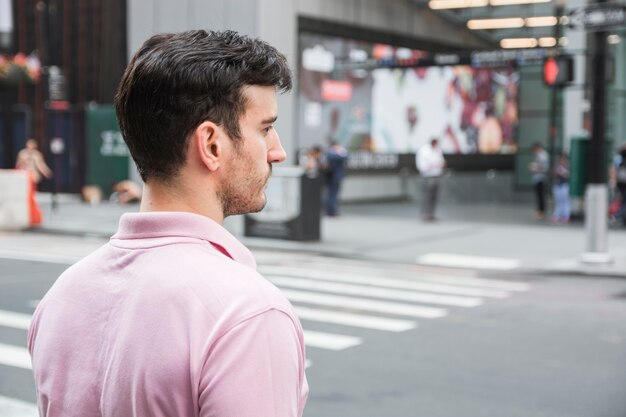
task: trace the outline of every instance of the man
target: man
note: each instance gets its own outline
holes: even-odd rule
[[[435,211],[441,178],[445,165],[445,161],[441,150],[438,145],[438,139],[434,138],[429,143],[419,148],[416,158],[417,169],[422,177],[422,191],[421,212],[422,220],[429,222],[435,220]]]
[[[533,173],[532,177],[532,181],[535,193],[536,209],[533,217],[537,220],[542,220],[545,216],[545,194],[546,184],[548,179],[547,175],[549,168],[549,156],[541,144],[535,143],[532,148],[534,159],[529,165],[529,170]]]
[[[325,154],[326,166],[326,182],[327,190],[325,204],[325,211],[327,215],[333,217],[339,215],[339,194],[341,186],[341,183],[345,175],[345,164],[348,158],[348,154],[347,150],[334,140],[331,140],[330,145]]]
[[[238,416],[301,416],[308,391],[305,374],[305,355],[302,328],[285,297],[257,273],[253,255],[221,226],[225,216],[260,211],[265,204],[264,190],[273,164],[285,160],[285,153],[273,125],[277,118],[276,92],[291,89],[291,76],[285,57],[268,44],[231,32],[192,31],[176,34],[159,34],[148,39],[134,56],[124,74],[115,101],[121,131],[145,184],[139,213],[123,214],[118,231],[108,244],[64,272],[38,306],[28,335],[41,416]]]

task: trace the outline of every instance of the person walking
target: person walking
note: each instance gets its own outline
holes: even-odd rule
[[[626,226],[626,145],[623,145],[619,151],[619,155],[611,170],[611,183],[615,185],[612,187],[618,190],[620,199],[619,207],[614,214],[614,219]]]
[[[123,213],[116,233],[106,245],[65,271],[39,303],[29,328],[28,341],[41,416],[201,416],[302,416],[308,390],[305,372],[305,352],[302,327],[286,297],[256,271],[254,255],[221,225],[227,216],[261,211],[267,201],[264,192],[274,164],[282,162],[286,155],[274,126],[277,119],[277,92],[289,91],[293,83],[285,56],[266,43],[231,31],[217,32],[195,31],[154,35],[142,45],[127,66],[114,101],[122,134],[145,185],[139,213]]]
[[[553,189],[554,209],[551,222],[556,224],[560,223],[565,224],[570,222],[570,210],[569,181],[569,160],[566,154],[560,154],[554,169],[554,182]]]
[[[39,151],[37,141],[31,138],[26,141],[25,148],[19,151],[17,156],[15,165],[16,169],[22,170],[26,172],[29,178],[28,194],[29,222],[31,227],[38,226],[42,223],[43,219],[42,213],[36,199],[36,193],[38,189],[38,185],[44,177],[49,178],[53,177],[53,172],[46,163],[43,154]]]
[[[327,190],[325,204],[325,211],[328,216],[339,216],[339,195],[342,181],[345,176],[345,164],[348,158],[348,153],[346,149],[337,142],[333,140],[330,145],[325,154],[326,168],[325,174],[326,176],[326,184]]]
[[[34,139],[30,138],[26,142],[25,148],[19,151],[16,160],[16,169],[21,169],[27,171],[31,177],[31,180],[34,184],[36,189],[38,184],[42,181],[43,178],[51,178],[53,174],[52,171],[46,163],[43,154],[38,149],[38,144]]]
[[[445,165],[445,160],[437,138],[432,138],[430,143],[426,144],[419,149],[416,156],[416,165],[422,179],[421,214],[422,220],[427,222],[436,221],[435,212],[441,179]]]
[[[541,220],[545,218],[545,191],[547,180],[547,175],[549,168],[549,156],[541,144],[537,143],[532,146],[532,151],[534,155],[534,160],[529,165],[529,169],[532,173],[532,182],[535,194],[536,208],[534,215],[534,219]]]

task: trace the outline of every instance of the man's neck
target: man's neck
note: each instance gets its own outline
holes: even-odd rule
[[[154,212],[158,211],[179,212],[189,212],[205,216],[215,221],[220,224],[223,224],[224,218],[222,209],[220,204],[214,193],[204,190],[204,191],[189,187],[180,181],[175,184],[164,184],[161,182],[152,180],[146,183],[144,186],[140,208],[140,212]]]

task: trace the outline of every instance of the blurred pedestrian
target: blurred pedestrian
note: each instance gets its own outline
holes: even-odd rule
[[[532,148],[532,150],[534,157],[533,161],[529,165],[529,169],[533,175],[531,176],[535,194],[536,208],[534,215],[535,219],[540,220],[545,217],[545,191],[547,180],[547,175],[549,168],[549,156],[548,154],[540,143],[535,143]]]
[[[305,353],[302,327],[284,295],[257,272],[253,254],[221,225],[227,216],[260,211],[266,203],[264,192],[273,165],[286,157],[274,125],[277,118],[277,93],[291,89],[291,75],[285,56],[266,43],[231,31],[209,33],[201,30],[172,34],[157,34],[148,39],[134,56],[123,75],[114,103],[123,136],[145,184],[139,213],[123,213],[118,230],[109,243],[62,274],[37,307],[29,332],[29,344],[41,416],[301,416],[308,391],[305,375]]]
[[[571,210],[570,207],[569,184],[569,157],[565,154],[560,154],[556,162],[554,170],[554,180],[553,189],[554,209],[553,214],[551,219],[552,223],[560,223],[564,224],[569,223]]]
[[[610,180],[612,186],[619,194],[620,201],[618,207],[617,207],[613,216],[615,221],[620,222],[626,226],[626,145],[623,145],[619,151],[619,155],[611,169]]]
[[[316,145],[307,150],[304,162],[306,175],[311,178],[316,178],[319,176],[324,174],[326,170],[326,164],[323,153],[322,146]]]
[[[339,216],[339,195],[342,182],[345,176],[345,164],[348,158],[348,151],[336,141],[331,140],[330,145],[325,154],[326,166],[325,172],[326,180],[326,188],[327,188],[325,204],[325,211],[328,216]]]
[[[38,145],[36,140],[31,138],[26,141],[25,148],[18,152],[16,163],[16,168],[24,170],[28,172],[37,190],[37,185],[41,182],[43,178],[51,178],[53,174],[52,171],[46,163],[43,154],[38,149]]]
[[[115,183],[113,187],[113,192],[108,200],[122,204],[140,203],[142,195],[142,190],[140,186],[134,182],[129,180],[125,180]]]
[[[422,146],[418,151],[416,157],[416,166],[422,178],[421,215],[423,221],[436,221],[435,212],[441,180],[445,166],[445,160],[437,138],[432,138],[429,143]]]
[[[38,185],[44,178],[51,178],[53,173],[46,163],[43,155],[38,149],[38,145],[36,140],[30,138],[26,141],[25,148],[19,151],[16,160],[16,169],[25,170],[29,178],[28,200],[29,212],[29,220],[30,226],[37,226],[41,224],[43,219],[42,214],[36,199],[36,193],[38,189]]]

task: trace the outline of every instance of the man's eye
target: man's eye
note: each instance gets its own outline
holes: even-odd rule
[[[263,132],[266,134],[270,133],[269,132],[273,127],[274,126],[269,126],[265,128],[264,127]]]

